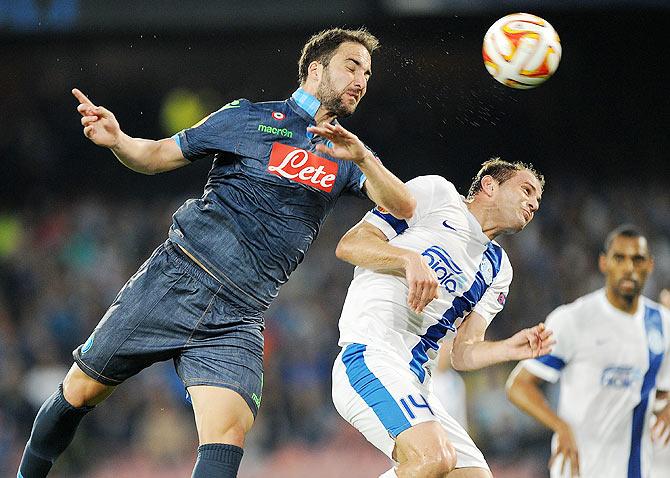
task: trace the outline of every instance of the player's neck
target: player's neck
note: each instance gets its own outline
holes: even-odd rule
[[[606,289],[606,297],[609,303],[615,308],[621,311],[632,315],[636,313],[638,308],[640,296],[637,295],[630,299],[621,296],[616,294],[610,289]]]
[[[499,235],[504,232],[499,226],[495,220],[495,213],[487,208],[478,201],[466,201],[465,204],[469,211],[473,215],[480,225],[484,234],[491,240],[495,239]]]
[[[324,122],[331,122],[336,118],[335,114],[327,109],[321,104],[314,115],[315,124],[320,124]],[[300,88],[307,93],[318,99],[317,96],[318,84],[317,84],[310,80],[309,80],[302,84],[301,84]]]
[[[317,125],[326,122],[332,122],[336,117],[336,115],[322,106],[320,106],[317,111],[314,117],[315,121]]]

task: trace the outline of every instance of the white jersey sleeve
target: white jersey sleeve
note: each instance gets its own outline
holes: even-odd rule
[[[415,198],[417,203],[414,215],[410,218],[406,220],[396,218],[384,209],[378,206],[371,210],[364,216],[363,220],[375,226],[381,230],[389,240],[397,236],[416,223],[433,209],[436,198],[444,199],[459,200],[460,196],[453,185],[443,177],[435,175],[427,175],[414,178],[406,183],[407,187]]]
[[[505,304],[510,285],[512,280],[513,272],[512,267],[507,255],[503,250],[502,259],[502,263],[499,271],[493,280],[490,287],[486,291],[479,302],[474,306],[473,311],[484,317],[488,326],[496,315],[502,310]]]
[[[545,355],[536,359],[529,359],[522,362],[523,366],[531,373],[544,380],[554,383],[560,378],[561,372],[574,353],[575,343],[573,335],[572,316],[567,310],[566,306],[560,306],[548,315],[545,324],[546,328],[553,332],[553,337],[556,342],[551,354]]]
[[[658,373],[656,381],[656,386],[658,390],[665,391],[670,391],[670,310],[664,307],[660,307],[663,327],[663,336],[665,340],[665,349],[664,358]]]

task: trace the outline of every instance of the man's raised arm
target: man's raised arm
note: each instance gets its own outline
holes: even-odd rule
[[[77,108],[82,117],[81,121],[84,135],[96,145],[109,148],[122,163],[131,170],[145,174],[154,174],[178,168],[190,163],[184,157],[180,148],[174,139],[149,140],[140,138],[133,138],[124,133],[112,112],[101,106],[94,105],[87,96],[75,88],[71,92],[80,103]]]
[[[374,202],[388,211],[395,217],[401,219],[408,219],[413,216],[416,206],[416,201],[405,184],[378,161],[373,154],[358,137],[341,126],[325,123],[321,125],[309,127],[308,131],[328,139],[334,145],[330,148],[322,144],[317,145],[317,151],[324,153],[336,158],[355,162],[366,177],[364,188],[369,198]]]

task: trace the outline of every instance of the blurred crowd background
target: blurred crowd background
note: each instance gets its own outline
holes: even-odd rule
[[[541,320],[555,307],[603,285],[596,259],[607,231],[624,222],[636,223],[649,237],[657,267],[645,290],[651,299],[670,284],[670,150],[670,103],[664,71],[670,9],[665,2],[534,1],[483,2],[423,0],[292,2],[288,0],[212,2],[133,2],[0,0],[0,160],[0,476],[13,476],[36,411],[57,386],[71,364],[71,351],[86,339],[123,284],[167,234],[172,212],[187,198],[200,196],[210,164],[206,159],[169,174],[147,177],[125,169],[111,154],[92,145],[82,135],[71,88],[77,87],[114,112],[127,134],[151,138],[168,137],[231,100],[242,97],[257,101],[286,98],[296,87],[298,51],[312,33],[330,26],[367,26],[383,43],[373,60],[373,78],[356,115],[342,122],[376,151],[387,166],[405,180],[421,174],[442,174],[465,193],[478,166],[491,156],[533,162],[548,178],[542,206],[533,223],[519,235],[501,238],[516,272],[506,307],[488,329],[489,339],[500,339]],[[265,398],[244,457],[240,477],[371,477],[389,468],[388,461],[337,415],[330,400],[330,368],[337,351],[337,321],[353,269],[333,256],[339,237],[373,205],[364,201],[344,198],[332,214],[306,258],[266,315]],[[171,363],[156,365],[128,381],[84,421],[74,442],[53,471],[56,477],[189,477],[197,444],[192,412]],[[498,477],[544,477],[550,435],[506,402],[503,385],[513,363],[465,374],[469,429]],[[535,91],[508,90],[488,77],[481,60],[481,40],[489,25],[504,14],[524,10],[547,18],[561,35],[564,56],[556,76]]]

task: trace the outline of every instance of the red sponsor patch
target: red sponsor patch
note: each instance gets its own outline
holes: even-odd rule
[[[505,294],[501,292],[498,296],[497,300],[499,304],[504,306],[506,302],[506,298]]]
[[[338,164],[316,155],[301,149],[275,142],[273,144],[268,167],[268,171],[274,174],[311,187],[327,192],[332,191],[337,176]]]
[[[273,110],[272,115],[273,119],[278,120],[280,121],[285,119],[285,115],[283,113],[274,111]]]

